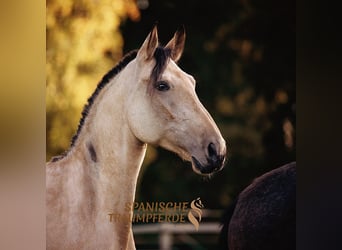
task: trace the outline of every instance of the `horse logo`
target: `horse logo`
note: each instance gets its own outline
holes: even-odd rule
[[[201,209],[204,208],[204,205],[203,205],[201,200],[199,196],[198,198],[192,201],[190,205],[191,208],[188,213],[188,217],[189,221],[193,224],[196,230],[197,232],[199,228],[199,222],[200,222],[202,217],[202,213]]]

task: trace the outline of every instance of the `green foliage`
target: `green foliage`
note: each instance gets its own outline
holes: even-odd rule
[[[75,133],[82,109],[87,100],[104,74],[122,57],[122,50],[123,42],[119,27],[121,21],[128,17],[134,20],[139,20],[139,12],[133,0],[109,0],[101,1],[101,5],[91,0],[49,0],[47,4],[47,15],[46,19],[47,27],[47,46],[46,57],[47,63],[46,67],[47,73],[46,101],[47,119],[46,133],[47,137],[47,160],[50,160],[51,156],[62,153],[68,148],[72,135]]]

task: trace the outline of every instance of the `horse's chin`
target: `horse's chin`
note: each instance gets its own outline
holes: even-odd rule
[[[192,168],[194,172],[200,175],[207,176],[218,172],[221,171],[224,165],[224,162],[222,162],[222,165],[218,166],[216,164],[216,166],[204,164],[201,163],[196,157],[192,156],[191,159]]]
[[[211,174],[212,172],[213,171],[208,171],[208,167],[207,169],[203,164],[202,165],[196,157],[192,156],[191,159],[192,168],[195,173],[201,175],[207,176]]]
[[[203,176],[207,176],[211,174],[212,173],[206,173],[205,168],[195,157],[190,155],[187,151],[183,150],[178,150],[174,152],[182,159],[187,162],[190,162],[193,170],[195,173]]]
[[[193,171],[197,174],[204,176],[208,176],[221,170],[223,165],[218,168],[219,167],[213,167],[213,166],[201,163],[200,161],[187,150],[185,148],[181,148],[179,147],[175,148],[169,145],[170,144],[164,144],[166,145],[161,145],[163,148],[175,153],[183,160],[191,163]]]

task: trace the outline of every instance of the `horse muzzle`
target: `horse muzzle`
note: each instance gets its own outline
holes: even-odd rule
[[[223,154],[219,154],[217,150],[215,145],[213,143],[209,143],[207,150],[206,164],[201,163],[195,156],[191,156],[193,168],[195,172],[206,175],[207,174],[218,172],[223,169],[225,163],[226,157],[226,149],[224,149],[224,153]]]

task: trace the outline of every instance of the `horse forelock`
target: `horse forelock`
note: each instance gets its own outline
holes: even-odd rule
[[[154,83],[159,80],[161,75],[164,71],[167,65],[167,64],[171,57],[171,49],[158,46],[160,47],[157,47],[153,55],[155,59],[155,65],[151,73],[151,79],[153,83]]]

